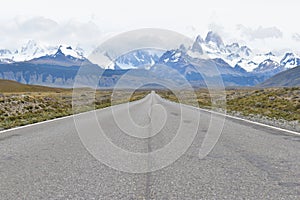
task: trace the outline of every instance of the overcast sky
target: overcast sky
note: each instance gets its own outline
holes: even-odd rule
[[[208,0],[204,1],[196,0],[151,0],[146,1],[140,0],[91,0],[77,1],[49,0],[10,0],[1,2],[0,13],[0,48],[16,48],[32,39],[45,43],[54,45],[62,43],[73,45],[79,45],[85,48],[90,47],[95,47],[106,38],[117,33],[140,28],[164,28],[173,30],[194,38],[199,34],[204,38],[209,29],[218,32],[222,37],[225,43],[236,42],[247,44],[250,48],[263,51],[292,49],[300,54],[300,27],[298,22],[299,16],[299,4],[296,0],[272,1],[253,0],[249,1],[233,0]]]

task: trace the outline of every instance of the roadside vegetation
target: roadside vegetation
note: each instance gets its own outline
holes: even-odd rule
[[[239,113],[245,116],[253,115],[257,115],[264,116],[274,119],[282,119],[290,121],[296,120],[300,121],[300,88],[277,88],[255,89],[226,89],[226,106],[227,112],[232,113]],[[212,105],[210,95],[208,91],[203,89],[195,90],[199,107],[204,108],[211,109]],[[168,99],[172,101],[178,102],[178,100],[175,95],[175,94],[169,91],[161,91],[157,93],[164,98]],[[181,95],[181,97],[185,97],[180,102],[188,104],[192,96],[193,91],[185,91],[185,95]]]
[[[291,88],[267,88],[263,89],[251,88],[226,89],[226,105],[219,110],[225,109],[228,114],[272,125],[293,130],[300,131],[300,87],[295,87]],[[212,101],[210,97],[213,93],[209,94],[208,90],[200,89],[194,91],[197,97],[198,107],[209,109],[214,109],[218,107],[218,103],[213,104],[214,108],[212,108]],[[161,96],[172,101],[178,102],[178,98],[171,92],[162,91],[158,92]],[[185,95],[182,95],[181,103],[190,104],[191,98],[193,96],[192,91],[185,91]]]
[[[104,108],[112,105],[111,98],[112,90],[97,90],[96,92],[90,89],[80,89],[85,92],[79,92],[80,97],[75,100],[84,104],[77,106],[73,109],[72,105],[73,91],[72,89],[64,89],[29,85],[25,85],[12,81],[0,80],[0,130],[16,127],[61,117],[96,109]],[[150,91],[139,90],[134,92],[132,96],[125,95],[121,96],[113,101],[113,104],[117,104],[141,99],[147,95]],[[129,93],[131,91],[123,91]]]
[[[82,98],[84,105],[76,106],[73,110],[72,105],[72,90],[64,90],[66,91],[46,92],[30,92],[6,93],[0,92],[0,130],[6,129],[14,127],[21,126],[38,122],[56,118],[70,115],[95,109],[105,108],[106,107],[111,106],[111,97],[112,91],[108,90],[93,92],[96,95],[92,102],[84,101],[87,98],[83,97]],[[117,104],[141,99],[148,93],[144,91],[139,91],[141,92],[137,92],[130,98],[119,99],[118,101],[114,101],[114,104]]]
[[[283,119],[289,121],[300,121],[300,88],[268,88],[270,89],[250,90],[231,90],[227,91],[227,111],[232,112],[238,112],[245,116],[253,115],[264,116],[269,118],[278,120]]]
[[[90,89],[80,89],[79,95],[74,102],[76,106],[72,107],[73,89],[52,88],[39,86],[32,86],[20,84],[12,81],[8,81],[0,80],[0,130],[34,123],[42,121],[70,115],[95,109],[98,109],[130,101],[135,101],[144,98],[152,90],[142,89],[134,91],[126,90],[119,91],[105,90],[97,90],[96,92]],[[238,88],[240,89],[226,89],[226,109],[229,114],[247,117],[255,120],[261,118],[266,118],[272,120],[282,120],[299,124],[300,120],[300,88],[279,88],[257,89],[250,88],[246,89]],[[218,94],[210,93],[205,89],[198,89],[194,91],[187,90],[181,91],[173,91],[156,89],[156,93],[162,97],[171,101],[177,102],[208,109],[212,109],[211,96]]]

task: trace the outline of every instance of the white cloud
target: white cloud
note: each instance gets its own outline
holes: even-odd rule
[[[18,31],[21,31],[26,33],[33,34],[37,32],[47,32],[57,28],[59,26],[58,23],[53,20],[43,17],[34,17],[28,19],[16,18],[15,21],[18,28]]]
[[[292,39],[298,42],[300,42],[300,34],[299,33],[295,33],[292,35]]]
[[[220,34],[224,33],[224,26],[223,26],[219,24],[214,23],[210,23],[208,26],[209,30],[210,30],[214,32],[216,32]]]
[[[94,23],[90,21],[86,22],[80,22],[76,20],[70,20],[63,23],[59,23],[51,19],[41,17],[25,18],[17,17],[9,22],[1,28],[0,35],[1,40],[0,41],[0,48],[16,49],[31,39],[44,43],[54,45],[65,44],[69,44],[73,46],[79,45],[85,48],[92,48],[96,47],[98,42],[102,39],[103,33],[98,26]]]
[[[250,39],[251,40],[259,39],[276,38],[281,38],[283,35],[282,31],[276,27],[275,26],[271,27],[265,27],[259,26],[259,27],[254,29],[252,28],[246,27],[240,24],[238,25],[237,26],[237,30],[240,31],[241,35],[246,37]]]
[[[194,37],[199,34],[204,37],[209,29],[216,31],[220,34],[225,42],[233,42],[238,41],[248,45],[253,48],[261,48],[266,46],[269,48],[281,48],[292,47],[298,50],[297,34],[292,38],[292,33],[300,33],[300,27],[295,25],[295,21],[298,17],[298,4],[294,0],[274,1],[271,3],[259,0],[245,1],[242,4],[240,0],[212,0],[208,1],[190,0],[183,3],[179,3],[173,0],[153,0],[147,3],[139,0],[128,0],[124,1],[118,0],[94,0],[76,1],[46,0],[41,1],[31,0],[22,1],[18,0],[11,0],[7,1],[3,1],[0,8],[1,17],[0,22],[0,48],[16,48],[30,39],[34,39],[53,44],[64,43],[75,45],[79,44],[87,46],[96,46],[105,34],[112,32],[116,33],[141,28],[164,28],[179,32],[189,36]],[[237,32],[236,24],[242,24]]]

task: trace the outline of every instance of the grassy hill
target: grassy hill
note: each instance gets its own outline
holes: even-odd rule
[[[55,88],[42,86],[22,84],[15,81],[7,80],[0,79],[0,93],[10,93],[29,92],[61,92],[71,90],[69,89]]]
[[[262,83],[257,86],[264,87],[291,87],[300,86],[300,66],[293,68],[280,73],[274,76]]]

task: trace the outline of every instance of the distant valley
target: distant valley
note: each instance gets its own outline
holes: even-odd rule
[[[300,87],[300,66],[293,68],[277,74],[259,85],[259,86],[264,87]]]

